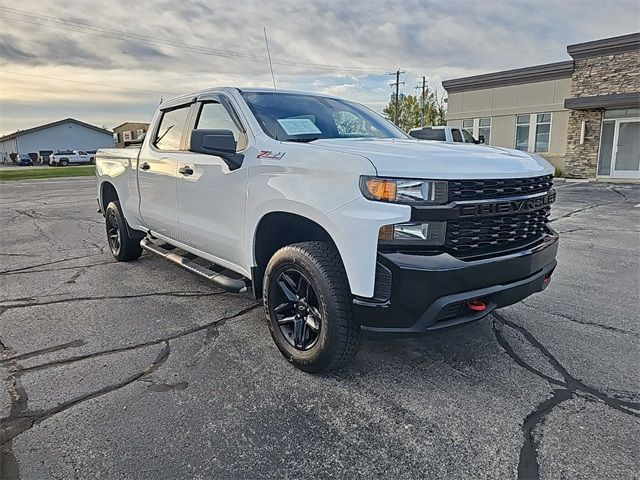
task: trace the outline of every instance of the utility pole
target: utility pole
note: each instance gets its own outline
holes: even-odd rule
[[[395,91],[394,114],[394,122],[397,126],[398,122],[399,106],[399,88],[402,83],[403,86],[406,82],[400,82],[400,75],[406,72],[398,69],[396,72],[389,73],[389,75],[396,77],[396,81],[389,86],[395,86]]]
[[[420,87],[422,91],[420,101],[420,109],[421,113],[420,120],[420,124],[421,128],[424,127],[424,115],[425,111],[426,89],[426,77],[422,75],[422,84],[415,87],[416,89],[420,89]]]

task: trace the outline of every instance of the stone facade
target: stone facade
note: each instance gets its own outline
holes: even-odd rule
[[[640,49],[613,54],[575,60],[574,71],[572,76],[571,97],[575,98],[624,93],[632,93],[640,91]],[[596,178],[597,165],[603,109],[594,110],[572,110],[569,119],[567,138],[567,151],[565,159],[565,176],[572,178]],[[584,143],[580,145],[580,135],[583,121],[585,121],[585,134]]]

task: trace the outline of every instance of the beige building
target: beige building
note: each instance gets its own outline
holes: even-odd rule
[[[149,127],[149,123],[142,123],[126,122],[113,129],[113,139],[116,147],[124,147],[126,142],[133,141],[137,139],[143,134],[147,132]]]
[[[567,50],[572,60],[445,81],[442,86],[448,91],[447,124],[467,128],[477,137],[483,135],[487,144],[512,148],[538,153],[549,160],[568,177],[583,178],[640,178],[640,33],[567,46]]]

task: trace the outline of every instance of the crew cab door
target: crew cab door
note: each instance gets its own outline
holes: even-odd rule
[[[140,214],[146,225],[151,231],[165,236],[171,239],[180,240],[178,221],[178,214],[176,184],[176,178],[179,158],[184,148],[184,134],[186,130],[186,124],[190,112],[191,104],[175,107],[159,112],[160,116],[149,141],[145,143],[141,150],[137,165],[138,173],[138,182],[140,197]]]
[[[191,131],[187,137],[187,150],[180,157],[177,176],[178,210],[180,230],[186,244],[217,259],[220,265],[231,268],[242,265],[244,261],[244,223],[248,176],[246,168],[232,168],[222,157],[189,151]],[[247,146],[247,134],[229,100],[223,95],[209,95],[203,100],[199,100],[194,107],[190,123],[191,129],[217,129],[232,130],[236,142],[236,151],[241,153]]]

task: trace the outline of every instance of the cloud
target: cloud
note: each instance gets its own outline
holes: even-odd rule
[[[377,0],[317,0],[309,3],[296,0],[236,0],[232,2],[208,0],[152,0],[145,2],[73,2],[73,8],[61,10],[56,0],[23,0],[0,9],[0,19],[6,27],[0,35],[0,70],[35,75],[21,85],[0,72],[1,98],[20,98],[30,105],[39,103],[38,88],[58,100],[67,95],[71,101],[78,101],[79,92],[87,96],[80,100],[94,104],[96,117],[103,113],[102,123],[117,124],[129,119],[125,110],[119,115],[104,106],[132,102],[142,108],[157,103],[158,94],[88,86],[84,88],[58,79],[124,86],[137,89],[181,93],[217,85],[267,86],[271,84],[262,27],[267,27],[277,81],[282,87],[334,93],[364,102],[380,110],[389,98],[389,70],[406,69],[404,91],[411,94],[422,75],[427,76],[433,88],[445,79],[568,59],[565,45],[636,31],[640,5],[636,0],[592,1],[537,0],[533,1],[494,0],[487,2],[424,0],[389,1]],[[0,131],[31,127],[1,116]],[[69,116],[62,103],[58,112],[51,110],[52,120]],[[15,10],[34,12],[28,16]]]

